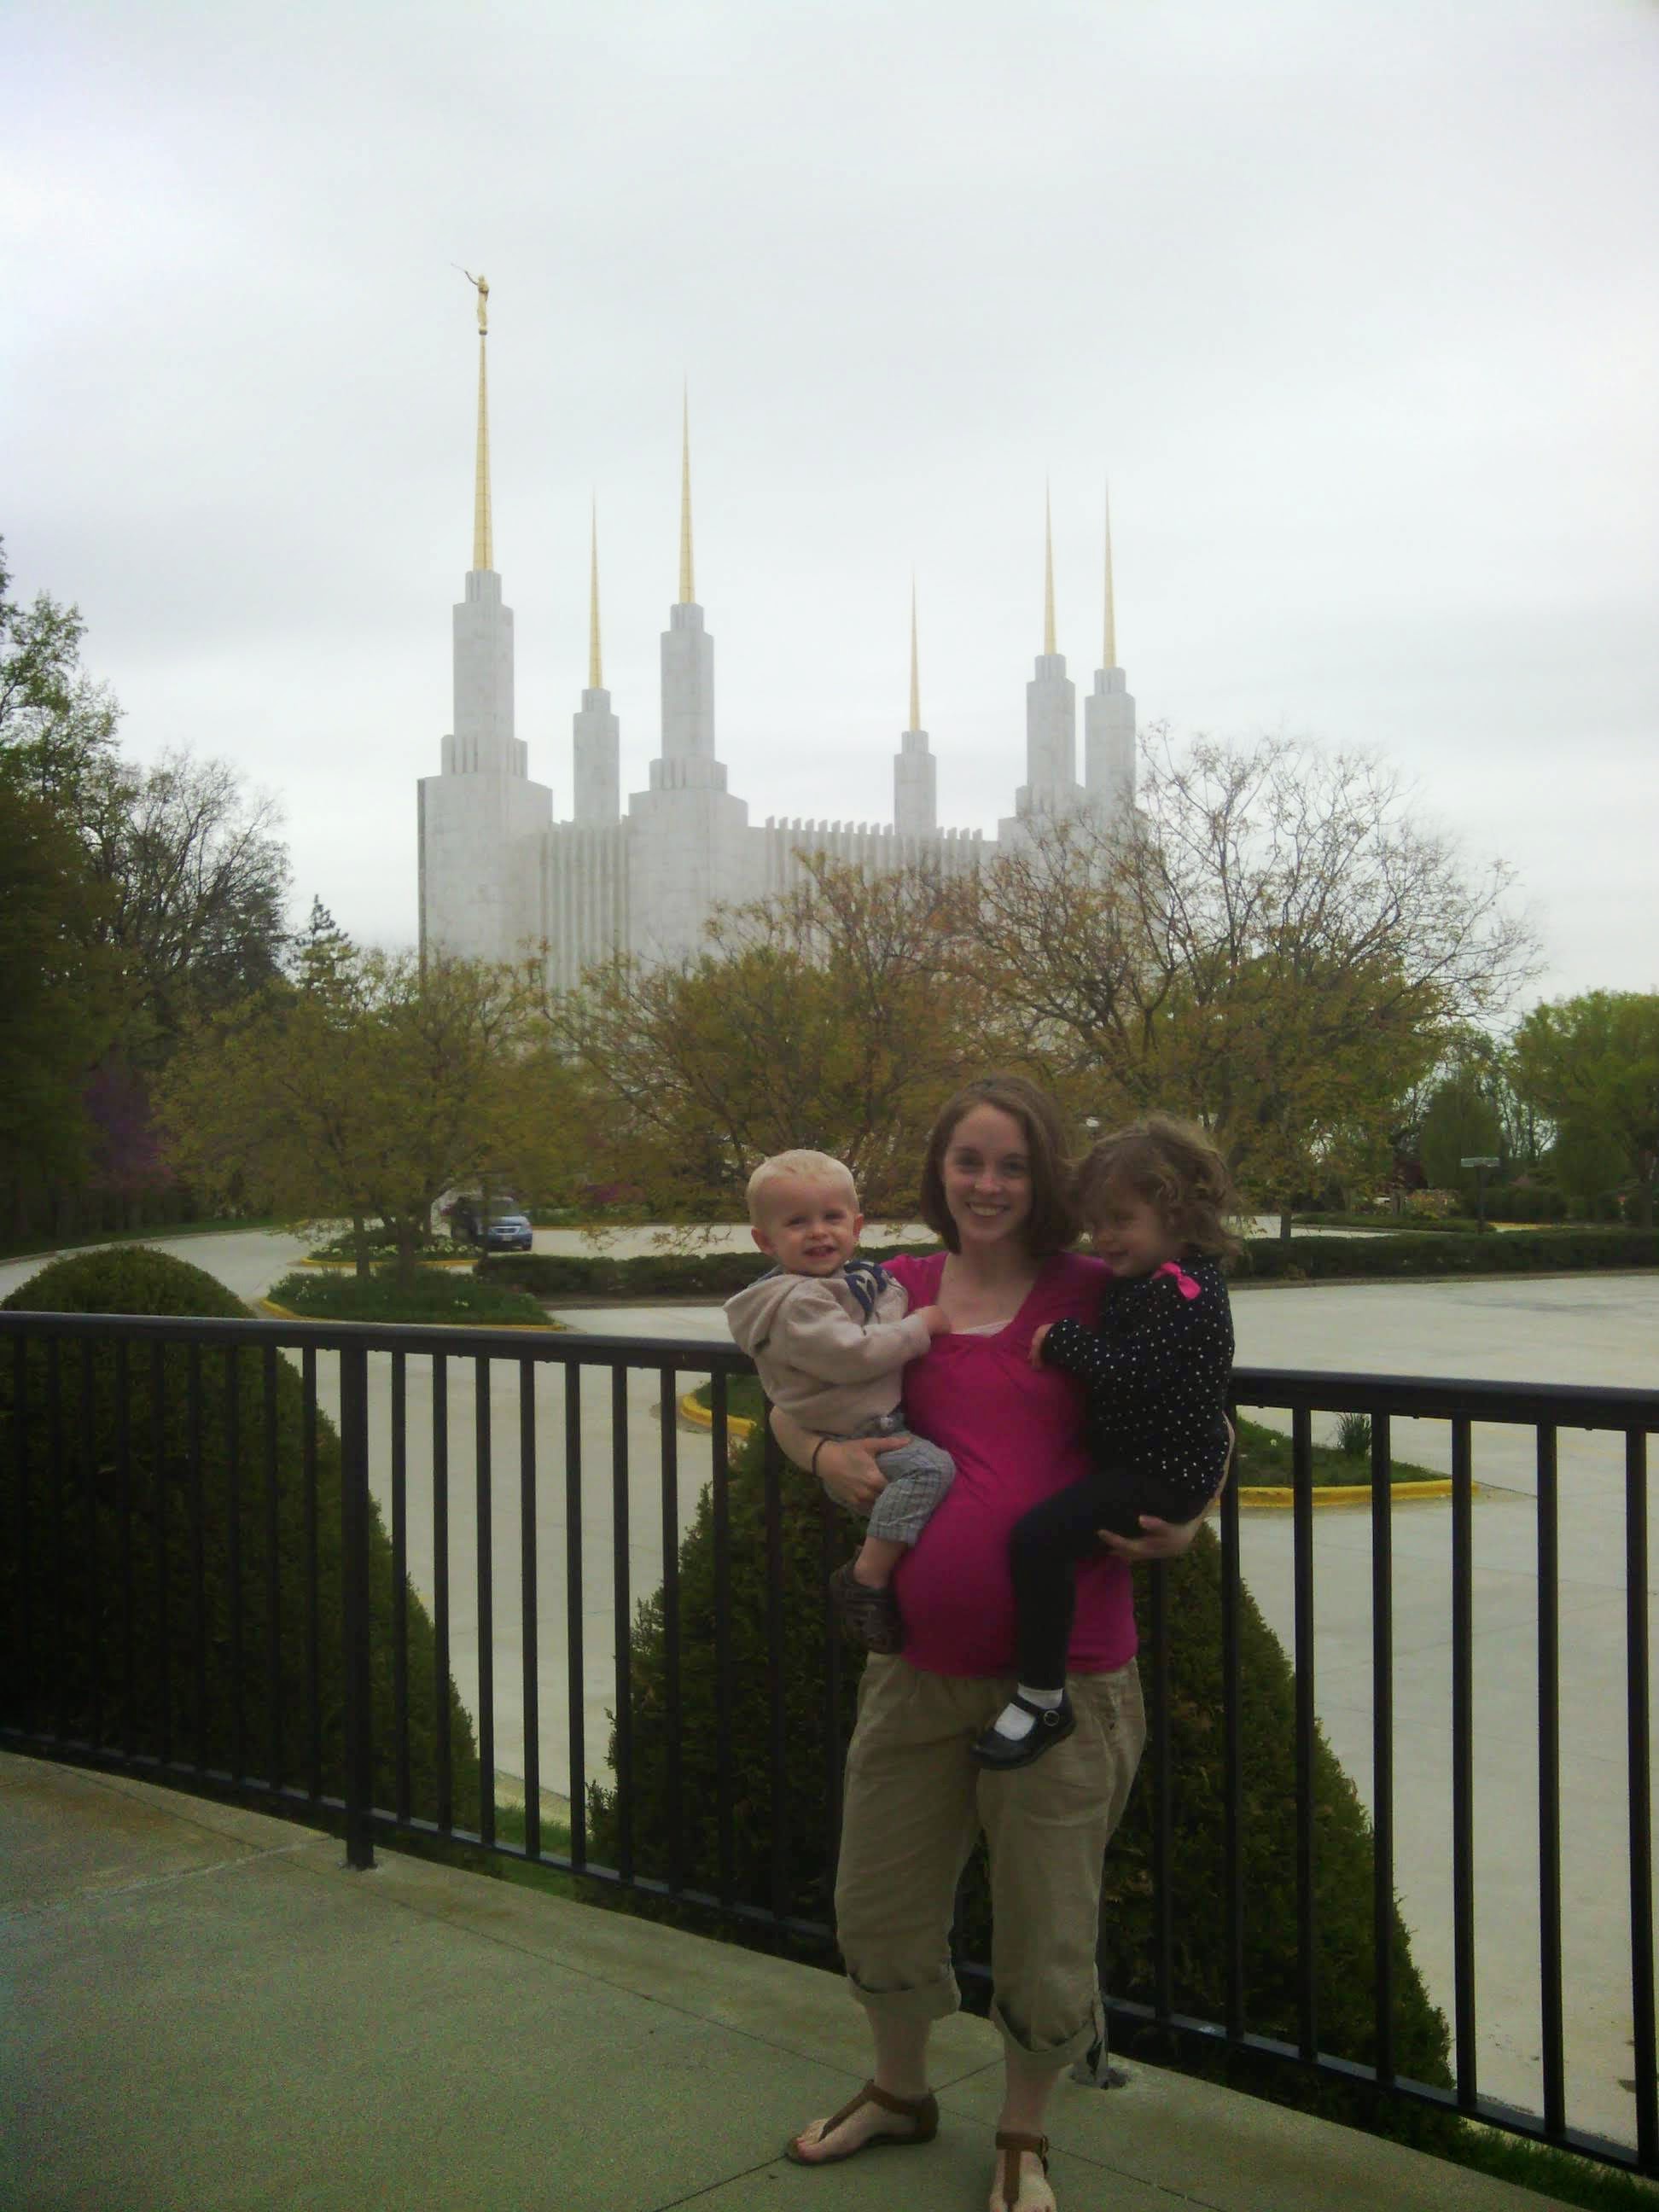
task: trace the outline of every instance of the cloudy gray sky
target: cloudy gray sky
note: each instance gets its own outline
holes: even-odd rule
[[[1120,650],[1143,720],[1237,738],[1275,729],[1386,753],[1472,855],[1516,864],[1547,951],[1540,990],[1659,987],[1659,13],[1642,0],[576,0],[518,6],[15,0],[0,28],[6,124],[0,148],[0,523],[20,586],[78,601],[138,757],[178,743],[228,759],[283,801],[301,911],[315,890],[359,937],[407,942],[416,928],[415,778],[435,771],[449,714],[449,611],[470,560],[476,335],[460,263],[489,276],[495,556],[518,619],[518,734],[568,812],[569,719],[586,676],[588,498],[599,498],[606,677],[623,723],[624,790],[642,787],[658,740],[657,640],[676,587],[680,379],[690,386],[698,592],[716,641],[719,747],[751,813],[888,819],[891,756],[907,717],[908,577],[919,574],[923,697],[945,821],[991,828],[1022,776],[1024,687],[1041,641],[1043,481],[1052,482],[1060,642],[1084,691],[1100,658],[1102,490],[1111,478]]]

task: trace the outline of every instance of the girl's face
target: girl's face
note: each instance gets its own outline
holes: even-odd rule
[[[973,1107],[957,1124],[942,1155],[941,1173],[945,1199],[963,1251],[988,1249],[1011,1242],[1022,1243],[1032,1209],[1033,1197],[1030,1151],[1024,1127],[1014,1116],[987,1103]]]
[[[1109,1184],[1098,1197],[1090,1225],[1095,1250],[1116,1277],[1133,1278],[1147,1277],[1164,1263],[1179,1257],[1181,1240],[1173,1234],[1156,1205],[1121,1184]]]

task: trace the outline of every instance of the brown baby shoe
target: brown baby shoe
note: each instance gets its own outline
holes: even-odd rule
[[[903,1646],[903,1629],[896,1601],[890,1589],[862,1584],[854,1577],[850,1560],[832,1572],[829,1586],[832,1602],[842,1629],[851,1640],[871,1651],[882,1654],[897,1653]]]

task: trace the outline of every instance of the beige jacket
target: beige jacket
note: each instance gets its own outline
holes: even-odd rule
[[[877,1299],[874,1318],[866,1324],[859,1302],[841,1275],[820,1279],[771,1272],[726,1303],[725,1310],[733,1340],[754,1358],[768,1397],[804,1425],[829,1434],[850,1435],[900,1406],[899,1370],[927,1350],[931,1339],[925,1322],[908,1311],[908,1293],[896,1282],[888,1282]]]

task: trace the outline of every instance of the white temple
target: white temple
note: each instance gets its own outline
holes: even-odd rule
[[[528,780],[526,747],[514,733],[514,619],[493,564],[485,351],[487,286],[482,286],[473,563],[453,615],[453,733],[443,738],[441,771],[418,782],[420,945],[487,961],[544,956],[550,986],[570,987],[585,969],[621,951],[652,962],[680,960],[700,951],[710,908],[787,889],[802,873],[801,855],[823,854],[875,873],[926,860],[950,872],[975,866],[1026,836],[1037,817],[1088,813],[1105,825],[1127,818],[1135,792],[1135,709],[1115,658],[1109,522],[1103,661],[1084,706],[1084,775],[1078,776],[1076,687],[1055,645],[1051,531],[1046,556],[1044,646],[1027,688],[1025,775],[997,838],[938,826],[935,760],[921,726],[913,590],[909,722],[894,760],[893,819],[888,825],[772,819],[751,825],[747,803],[730,793],[715,744],[714,647],[694,586],[688,420],[683,420],[679,596],[661,639],[661,740],[646,787],[621,802],[620,726],[602,678],[595,525],[591,583],[589,680],[573,721],[573,818],[556,822],[550,789]]]

